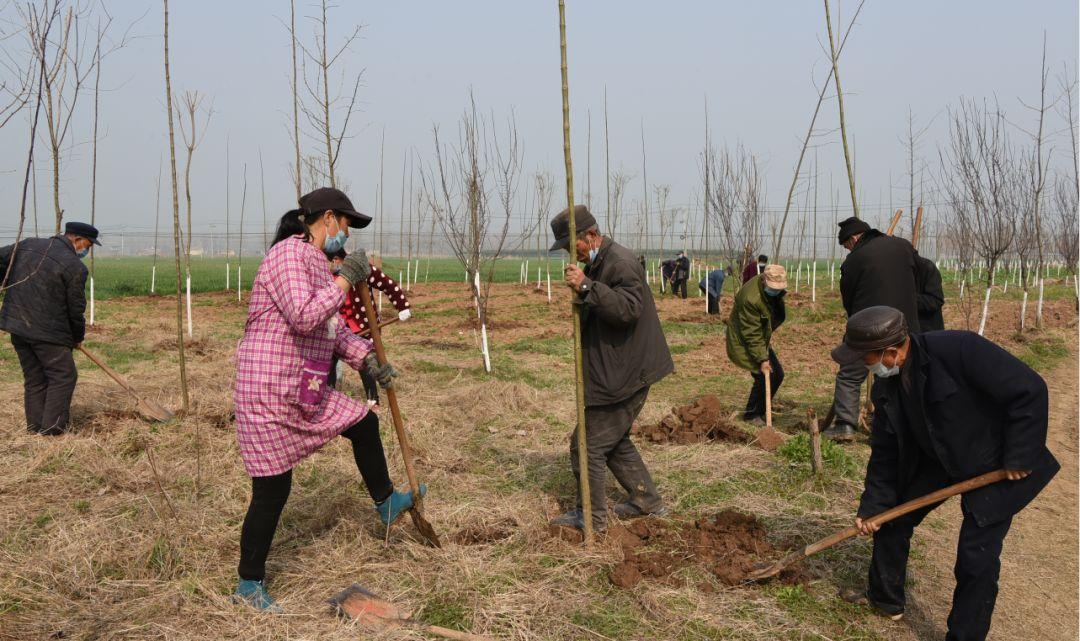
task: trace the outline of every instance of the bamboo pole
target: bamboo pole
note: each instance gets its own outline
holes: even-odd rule
[[[170,69],[169,64],[169,55],[168,0],[163,0],[164,26],[164,68],[166,95],[166,104],[168,116],[168,132],[170,155],[170,170],[172,190],[173,225],[176,284],[176,327],[178,343],[177,347],[178,351],[182,397],[182,410],[185,415],[189,407],[189,401],[183,332],[183,304],[181,294],[181,236],[177,171]]]
[[[857,201],[855,180],[852,161],[847,138],[845,112],[838,66],[838,53],[834,37],[828,0],[824,0],[825,13],[830,44],[832,71],[837,93],[840,129],[852,203],[854,217],[859,218],[860,214]]]
[[[584,376],[583,371],[580,306],[572,304],[576,392],[578,461],[583,522],[584,541],[586,546],[591,548],[593,543],[592,508],[589,481],[584,396]],[[576,226],[574,206],[573,174],[570,141],[570,129],[565,0],[558,0],[560,37],[562,109],[563,127],[563,146],[566,175],[566,187],[569,218],[569,248],[571,257],[576,258]]]

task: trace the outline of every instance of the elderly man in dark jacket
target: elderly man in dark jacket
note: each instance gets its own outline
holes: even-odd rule
[[[92,244],[98,244],[98,229],[84,223],[68,222],[64,234],[48,238],[31,238],[0,248],[0,273],[8,274],[4,303],[0,311],[0,328],[9,333],[24,375],[24,411],[28,430],[47,435],[61,435],[68,426],[70,404],[78,376],[71,350],[82,342],[85,334],[85,301],[84,290],[88,270],[80,259],[86,256]]]
[[[606,520],[606,468],[610,470],[628,495],[626,500],[615,505],[613,511],[620,519],[664,513],[663,502],[637,449],[630,438],[631,425],[644,405],[651,385],[675,370],[643,270],[632,252],[599,233],[595,220],[585,206],[575,206],[576,247],[572,250],[578,261],[588,263],[583,271],[574,261],[565,267],[565,282],[578,295],[573,303],[581,306],[581,333],[585,390],[585,426],[593,528],[603,530]],[[551,221],[555,241],[550,250],[571,250],[569,243],[569,211],[565,210]],[[584,528],[580,496],[577,508],[553,520],[552,524]],[[575,477],[579,476],[576,433],[571,440],[571,462]]]
[[[1006,469],[1008,479],[962,495],[963,522],[960,529],[955,570],[956,582],[946,641],[981,641],[987,636],[998,588],[1001,548],[1013,517],[1047,485],[1060,466],[1045,445],[1048,423],[1048,394],[1044,379],[1018,359],[985,338],[966,331],[939,331],[912,335],[903,314],[894,308],[877,306],[857,312],[848,321],[843,344],[833,351],[833,359],[842,364],[853,363],[876,372],[879,381],[874,387],[875,414],[864,490],[855,523],[863,534],[875,536],[866,594],[845,594],[850,601],[865,602],[894,620],[902,616],[905,606],[905,575],[912,531],[936,505],[906,515],[879,527],[864,519],[951,484],[999,469]]]
[[[841,265],[840,289],[843,305],[849,317],[858,312],[871,306],[884,305],[899,309],[904,315],[912,332],[921,332],[918,314],[915,260],[917,255],[910,242],[901,238],[886,235],[853,216],[839,223],[838,242],[851,252]],[[827,437],[842,441],[852,439],[859,419],[860,401],[860,389],[867,376],[866,368],[857,363],[841,367],[837,375],[834,396],[836,423],[824,432]]]

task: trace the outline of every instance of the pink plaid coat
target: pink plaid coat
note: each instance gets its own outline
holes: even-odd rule
[[[246,470],[253,477],[275,475],[285,472],[364,416],[369,406],[327,386],[318,405],[302,404],[299,399],[304,362],[311,360],[329,362],[334,353],[355,369],[362,369],[364,357],[372,350],[370,342],[352,334],[336,314],[347,297],[335,284],[324,253],[297,236],[279,242],[268,251],[254,279],[245,331],[236,353],[237,372],[234,390],[238,444]]]

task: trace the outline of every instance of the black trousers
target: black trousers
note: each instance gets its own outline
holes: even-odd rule
[[[238,573],[241,579],[262,580],[265,576],[265,564],[280,517],[291,490],[292,470],[278,475],[252,478],[252,495],[241,531]],[[340,434],[351,441],[355,462],[371,497],[376,503],[383,502],[393,491],[393,485],[390,479],[379,431],[379,422],[375,412],[369,412],[358,422]]]
[[[27,430],[47,435],[60,435],[68,428],[71,401],[77,380],[77,372],[71,348],[62,345],[30,341],[16,335],[11,335],[11,341],[20,363],[24,378],[24,408]]]
[[[753,382],[744,414],[744,420],[752,420],[759,417],[764,417],[766,408],[765,389],[765,376],[760,371],[752,373]],[[775,396],[782,383],[784,376],[783,368],[774,351],[770,348],[768,354],[772,371],[770,378],[771,396]]]
[[[638,450],[630,438],[630,430],[635,419],[645,404],[650,387],[644,387],[628,399],[609,405],[585,407],[587,457],[593,525],[602,529],[606,520],[606,473],[609,468],[618,482],[629,495],[628,501],[644,512],[652,512],[662,507],[662,500]],[[578,482],[578,508],[582,506],[580,494],[580,473],[578,462],[577,429],[571,436],[570,453],[572,470]]]
[[[687,279],[682,279],[680,280],[674,280],[672,284],[672,292],[676,297],[687,298]]]
[[[954,575],[956,580],[951,611],[949,615],[946,641],[983,641],[988,633],[997,595],[1001,552],[1004,539],[1011,525],[1011,518],[981,527],[965,508],[958,543]],[[913,530],[939,503],[886,523],[874,536],[867,598],[884,611],[892,614],[904,612],[906,569]],[[901,498],[901,502],[913,499],[946,486],[950,482],[939,465],[921,467],[915,481]]]

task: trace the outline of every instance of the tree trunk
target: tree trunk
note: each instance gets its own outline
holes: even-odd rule
[[[180,370],[180,381],[182,393],[182,411],[186,414],[189,407],[189,402],[183,332],[183,305],[181,293],[181,271],[180,220],[173,112],[173,106],[169,59],[168,0],[163,0],[164,18],[164,68],[166,92],[166,102],[168,117],[168,126],[172,188],[174,246],[176,285],[176,325],[177,345]]]

